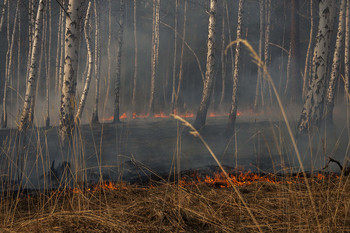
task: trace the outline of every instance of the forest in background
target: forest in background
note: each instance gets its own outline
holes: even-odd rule
[[[249,51],[238,43],[223,53],[227,45],[238,38],[247,40],[253,47],[270,73],[284,104],[305,106],[298,126],[308,130],[308,123],[302,123],[302,117],[319,125],[323,118],[332,118],[334,96],[343,103],[346,98],[346,89],[349,85],[348,51],[349,35],[348,31],[349,13],[349,4],[347,0],[337,1],[278,1],[266,0],[224,1],[181,0],[171,1],[68,1],[64,1],[4,0],[1,12],[1,61],[1,65],[2,127],[14,127],[18,124],[25,100],[36,34],[40,35],[37,48],[35,86],[28,106],[34,106],[34,112],[28,107],[29,119],[38,125],[47,125],[62,123],[62,91],[65,87],[74,92],[72,106],[67,108],[71,119],[64,124],[72,124],[73,118],[86,122],[117,118],[127,112],[129,116],[165,113],[196,113],[199,108],[202,116],[207,115],[208,107],[213,111],[231,115],[229,121],[234,122],[237,108],[268,112],[277,104],[275,96],[262,70],[253,62]],[[80,5],[76,17],[76,67],[70,83],[65,86],[67,42],[69,27],[67,23],[72,10],[72,4]],[[325,64],[318,63],[317,50],[322,42],[325,46],[324,55],[320,60],[324,60]],[[321,95],[308,95],[308,91],[321,84]],[[76,113],[83,98],[86,106]],[[327,24],[328,32],[321,30],[322,24]],[[207,86],[210,91],[204,91],[207,80],[211,80]],[[317,73],[318,65],[326,69]],[[213,57],[211,68],[207,57]],[[90,91],[84,91],[87,82]],[[206,92],[209,100],[203,101]],[[323,71],[324,77],[317,79]],[[42,3],[42,11],[37,11]],[[330,106],[325,111],[323,105]],[[214,27],[210,36],[210,27]],[[204,109],[200,103],[207,105]],[[197,122],[199,127],[205,125]]]

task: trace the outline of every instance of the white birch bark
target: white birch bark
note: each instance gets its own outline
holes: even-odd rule
[[[88,65],[87,76],[86,76],[84,88],[80,99],[79,106],[77,112],[75,116],[75,122],[79,125],[80,121],[85,104],[86,100],[89,90],[91,79],[92,68],[93,62],[91,45],[89,31],[89,23],[88,23],[90,16],[91,0],[88,4],[87,12],[85,17],[84,24],[84,32],[87,48],[88,61]]]
[[[153,34],[152,39],[153,37],[152,44],[152,48],[153,46],[152,53],[152,59],[151,66],[152,64],[151,71],[151,85],[150,92],[149,113],[152,114],[154,113],[154,101],[156,93],[156,79],[158,67],[158,62],[159,42],[159,23],[160,17],[159,19],[160,4],[160,0],[155,0],[153,1],[154,7],[153,6],[154,11],[153,16],[154,17],[153,22]]]
[[[1,10],[0,27],[0,32],[1,32],[3,27],[4,21],[5,16],[6,8],[7,5],[9,0],[4,0],[4,2]]]
[[[119,116],[120,110],[120,91],[121,71],[121,60],[123,41],[124,29],[124,25],[125,5],[124,0],[120,0],[120,7],[119,26],[118,41],[116,59],[116,69],[115,90],[115,95],[114,114],[114,118],[113,122],[116,123],[120,122]]]
[[[43,13],[45,6],[46,0],[40,0],[39,3],[37,14],[35,22],[34,39],[32,49],[31,56],[28,79],[24,101],[24,104],[20,119],[19,127],[19,131],[25,131],[29,125],[30,111],[30,106],[32,101],[34,101],[35,95],[36,79],[37,79],[39,64],[40,52],[40,45],[42,33],[43,19]]]
[[[228,135],[232,136],[234,132],[234,128],[237,114],[238,104],[237,92],[239,80],[238,81],[239,73],[239,69],[240,49],[240,43],[237,43],[236,45],[235,60],[233,78],[233,86],[232,99],[227,126],[227,131]],[[244,0],[239,0],[238,16],[237,29],[237,40],[241,39],[242,33],[242,28],[243,8]]]
[[[70,17],[66,17],[65,44],[65,51],[64,74],[64,78],[62,87],[59,130],[62,142],[66,136],[71,136],[74,129],[74,111],[76,103],[75,96],[76,92],[77,76],[78,59],[79,41],[79,11],[82,4],[82,0],[68,0],[68,8],[67,12]]]
[[[63,14],[63,10],[61,7],[60,10],[59,17],[58,22],[59,20],[58,27],[57,41],[56,58],[56,62],[55,83],[55,91],[58,91],[59,89],[60,68],[60,63],[61,59],[60,54],[61,56],[61,52],[60,52],[62,48],[61,43],[61,36],[63,28],[62,21]]]
[[[344,79],[345,95],[347,96],[346,98],[348,102],[349,105],[350,101],[350,76],[350,52],[349,48],[350,42],[350,0],[347,0],[346,12],[345,29],[345,41],[344,68],[345,72]]]
[[[100,84],[100,73],[99,69],[100,63],[100,44],[99,19],[100,15],[98,7],[97,0],[94,0],[94,5],[95,25],[95,66],[94,70],[95,84],[95,101],[93,110],[92,115],[92,122],[97,123],[99,122],[99,113],[98,115],[99,110],[98,105],[99,107]]]
[[[65,39],[66,27],[67,27],[66,23],[67,17],[64,11],[65,10],[62,10],[61,14],[61,33],[60,44],[61,42],[60,49],[60,63],[59,68],[58,87],[58,93],[62,92],[62,83],[64,75],[64,71],[65,53]]]
[[[339,16],[338,30],[337,33],[336,44],[334,53],[333,57],[333,61],[330,79],[329,78],[327,93],[326,102],[325,115],[327,122],[332,123],[333,123],[333,113],[334,103],[336,91],[336,87],[339,74],[341,58],[341,51],[343,47],[344,36],[345,16],[344,18],[346,11],[346,0],[341,0]]]
[[[197,129],[202,128],[205,124],[208,109],[211,97],[213,86],[214,77],[213,76],[214,72],[215,56],[215,42],[216,22],[217,4],[217,0],[210,0],[209,18],[208,29],[207,53],[207,58],[206,69],[205,80],[203,90],[202,99],[195,120],[194,125]]]
[[[313,61],[314,61],[313,68],[312,78],[311,78],[307,96],[303,108],[298,125],[298,130],[299,134],[304,133],[311,131],[314,126],[318,127],[320,123],[323,116],[324,104],[324,100],[326,92],[327,63],[329,54],[332,31],[333,31],[333,24],[335,11],[334,0],[319,0],[319,23],[314,52],[314,56]]]

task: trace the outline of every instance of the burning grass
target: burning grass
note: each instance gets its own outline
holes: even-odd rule
[[[217,185],[210,185],[211,180],[195,181],[199,176],[195,175],[191,186],[186,183],[174,184],[169,182],[147,187],[140,187],[122,184],[104,183],[79,192],[73,190],[57,191],[46,194],[42,193],[18,199],[2,199],[1,232],[136,232],[256,232],[257,228],[240,199],[231,187],[221,187]],[[264,175],[260,180],[237,187],[245,201],[247,206],[254,215],[261,229],[268,232],[294,232],[298,231],[315,232],[319,227],[326,232],[339,232],[350,231],[350,219],[349,215],[350,199],[350,187],[348,179],[331,176],[319,175],[310,179],[310,184],[321,226],[317,226],[306,187],[302,177],[297,179],[301,182],[296,182],[296,177],[287,178],[288,182],[277,182],[267,179]],[[250,179],[257,175],[251,173],[240,179]]]

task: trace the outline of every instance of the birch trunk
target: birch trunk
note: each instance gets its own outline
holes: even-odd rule
[[[264,62],[266,67],[268,67],[270,62],[269,57],[269,52],[270,34],[271,23],[270,25],[271,18],[271,0],[266,0],[266,23],[265,39],[264,52]],[[262,94],[265,90],[265,87],[267,83],[268,87],[270,101],[271,107],[272,105],[272,92],[270,83],[269,83],[264,79],[262,79],[263,87]]]
[[[116,69],[115,90],[115,95],[114,114],[114,118],[113,122],[116,123],[120,122],[119,116],[120,114],[120,92],[121,72],[121,61],[123,41],[124,29],[124,25],[125,5],[124,0],[120,0],[120,7],[119,26],[118,41],[116,59]]]
[[[68,8],[67,12],[70,17],[66,17],[65,42],[65,51],[64,74],[64,78],[62,87],[59,128],[61,139],[63,142],[66,136],[70,137],[74,129],[74,111],[76,103],[75,99],[77,79],[78,56],[79,44],[79,11],[82,4],[82,0],[68,0]]]
[[[32,48],[28,79],[24,101],[24,104],[20,119],[19,131],[26,131],[29,125],[30,109],[31,102],[35,100],[35,93],[36,81],[38,73],[38,66],[40,55],[40,45],[42,33],[43,19],[43,13],[45,6],[45,0],[40,0],[39,3],[37,14],[35,22],[34,39]]]
[[[100,74],[99,70],[100,60],[100,42],[99,23],[99,19],[100,15],[98,11],[97,4],[96,0],[94,0],[94,4],[95,24],[95,70],[94,68],[95,74],[94,73],[95,81],[95,101],[93,110],[92,115],[92,122],[94,123],[98,123],[99,121],[99,117],[98,113],[99,109],[98,107],[99,103],[100,87]]]
[[[111,0],[108,0],[109,13],[108,14],[108,51],[107,49],[108,62],[107,81],[107,88],[105,96],[105,106],[107,106],[108,101],[109,97],[111,82],[111,48],[112,30],[112,9]]]
[[[79,125],[80,121],[85,104],[86,100],[89,90],[91,79],[92,68],[93,62],[91,45],[89,31],[89,21],[88,23],[90,16],[91,0],[88,4],[87,12],[85,17],[84,24],[84,32],[87,48],[88,62],[88,66],[87,75],[85,81],[85,83],[81,98],[80,99],[79,106],[77,112],[75,116],[75,123]]]
[[[222,84],[221,89],[221,95],[219,105],[221,107],[223,103],[225,95],[226,71],[226,64],[227,60],[225,54],[225,48],[226,44],[225,39],[225,5],[223,2],[222,7],[223,10],[222,15],[222,26],[221,43],[222,41],[221,48],[221,80]]]
[[[0,32],[1,32],[3,27],[4,21],[5,16],[6,8],[7,5],[9,0],[4,0],[4,1],[1,11],[0,26]]]
[[[264,0],[259,0],[259,4],[260,22],[260,29],[259,38],[259,47],[258,49],[259,57],[262,58],[263,43],[264,33],[264,9]],[[262,70],[259,66],[258,69],[258,71],[256,89],[255,93],[254,106],[254,110],[257,111],[258,107],[259,93],[259,89],[260,91],[263,90],[259,87],[261,87],[261,83],[263,82],[262,77]],[[261,98],[262,105],[264,105],[263,93],[261,92]]]
[[[8,48],[6,56],[6,60],[5,81],[4,87],[3,102],[3,112],[1,120],[1,124],[2,128],[6,128],[7,126],[7,94],[8,84],[10,80],[12,67],[13,55],[13,49],[15,41],[14,42],[16,31],[16,27],[18,18],[19,6],[20,0],[17,0],[17,3],[15,16],[14,20],[12,33],[11,38],[11,40],[8,40]],[[9,28],[8,30],[7,29],[9,35]],[[8,28],[9,26],[9,21],[8,23]]]
[[[174,47],[173,64],[172,83],[172,95],[171,99],[172,109],[173,113],[175,109],[175,103],[176,89],[175,84],[176,86],[176,70],[177,52],[177,47],[178,21],[178,1],[180,0],[175,0],[175,8],[174,27]]]
[[[308,47],[305,60],[305,64],[303,78],[302,96],[303,100],[305,100],[307,91],[306,85],[307,83],[307,73],[310,55],[312,41],[313,39],[313,29],[314,25],[313,14],[313,0],[310,0],[310,31]]]
[[[301,100],[302,90],[302,82],[300,74],[300,66],[299,61],[300,57],[300,53],[299,30],[299,17],[298,13],[299,9],[299,0],[292,0],[291,3],[291,45],[290,43],[291,49],[290,53],[291,59],[291,66],[290,75],[291,91],[290,95],[291,99],[291,102],[297,103]]]
[[[206,71],[204,84],[202,98],[196,117],[194,124],[194,127],[198,129],[202,128],[205,125],[207,113],[211,97],[213,86],[214,77],[213,76],[214,72],[215,56],[215,40],[216,22],[217,0],[210,0],[209,20],[208,27],[207,55]]]
[[[47,66],[46,83],[46,105],[47,103],[46,110],[46,116],[45,125],[47,129],[50,125],[50,114],[49,112],[50,100],[51,72],[51,52],[52,32],[52,26],[51,21],[52,23],[52,17],[51,0],[48,0],[48,37],[49,35],[48,42]]]
[[[19,115],[20,109],[19,103],[20,97],[20,86],[21,68],[21,10],[19,10],[18,15],[18,36],[17,47],[18,45],[17,54],[17,84],[16,82],[17,88],[16,86],[17,93],[16,104],[16,108]]]
[[[60,50],[60,63],[59,68],[58,87],[58,93],[61,93],[62,91],[62,81],[64,77],[64,69],[65,63],[64,65],[65,59],[65,39],[66,27],[69,27],[66,25],[67,21],[66,16],[64,10],[62,10],[61,15],[62,13],[61,22],[61,28],[62,26],[60,42],[61,43]]]
[[[134,34],[134,71],[133,82],[132,101],[132,105],[135,110],[136,102],[136,92],[137,82],[138,64],[138,51],[137,32],[137,0],[134,0],[133,18]]]
[[[233,78],[233,86],[232,99],[227,126],[227,135],[232,136],[234,132],[234,128],[237,114],[238,104],[237,92],[238,86],[239,69],[240,49],[240,43],[237,43],[236,46],[235,60]],[[237,29],[237,40],[241,39],[242,33],[242,28],[243,8],[244,0],[239,0],[238,16]]]
[[[63,10],[64,9],[60,8],[59,18],[58,23],[59,21],[58,26],[57,42],[56,57],[56,66],[55,79],[55,91],[57,91],[59,90],[59,86],[60,68],[60,60],[61,62],[60,55],[61,54],[60,52],[62,48],[61,47],[61,33],[63,29],[62,28],[62,16]]]
[[[181,87],[183,76],[183,64],[184,46],[186,44],[184,44],[186,37],[186,32],[187,14],[187,0],[184,0],[184,10],[183,23],[182,42],[181,53],[180,57],[180,61],[179,74],[177,91],[175,97],[175,109],[179,108],[177,107],[178,103],[179,95]]]
[[[344,84],[347,102],[349,105],[350,101],[350,76],[350,52],[349,48],[350,40],[350,0],[347,0],[346,12],[345,31],[345,45],[344,64],[345,73],[344,78]]]
[[[152,53],[152,57],[151,78],[150,98],[149,107],[149,113],[152,114],[154,113],[154,101],[156,93],[156,87],[155,87],[158,68],[158,57],[159,47],[158,49],[159,43],[159,23],[160,17],[159,19],[160,4],[160,0],[153,0],[154,8],[153,6],[154,10],[153,16],[154,14],[153,23],[153,28]]]
[[[308,90],[308,92],[303,108],[298,125],[298,130],[299,134],[304,133],[311,131],[314,126],[319,127],[321,120],[323,116],[324,104],[324,100],[326,92],[327,63],[329,54],[332,33],[333,29],[333,24],[335,11],[334,0],[319,0],[319,21],[318,32],[315,45],[313,62],[313,71],[312,76]]]
[[[341,58],[341,51],[343,47],[344,36],[345,16],[344,18],[346,11],[346,0],[341,0],[339,16],[338,30],[337,34],[336,45],[333,57],[333,61],[330,80],[329,79],[326,101],[325,117],[328,123],[332,124],[333,122],[333,115],[334,103],[336,92],[335,92],[339,74]]]

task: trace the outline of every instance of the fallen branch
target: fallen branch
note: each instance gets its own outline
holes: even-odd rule
[[[336,160],[331,157],[328,157],[328,161],[324,168],[323,169],[323,170],[329,167],[329,164],[332,162],[336,163],[339,167],[341,171],[344,175],[345,176],[349,175],[350,173],[350,166],[344,168],[339,161]]]

